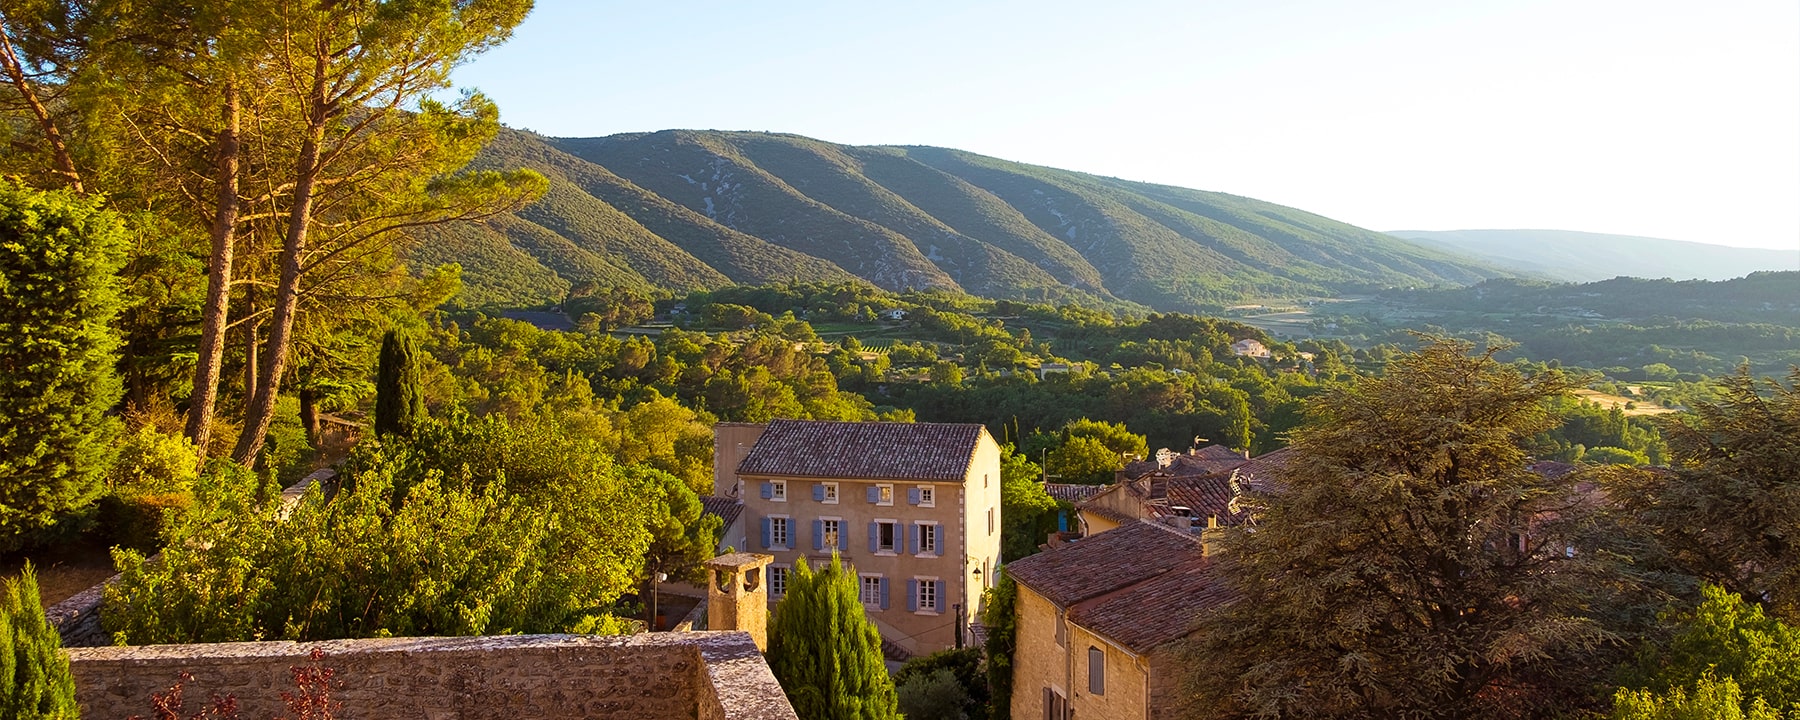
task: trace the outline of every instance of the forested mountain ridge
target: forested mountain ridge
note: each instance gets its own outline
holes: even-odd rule
[[[1023,164],[943,148],[839,145],[787,134],[673,130],[592,138],[547,138],[519,131],[506,131],[483,151],[478,166],[535,169],[551,179],[550,191],[536,204],[483,225],[440,229],[422,235],[410,258],[417,267],[457,261],[464,265],[465,303],[478,306],[517,306],[557,302],[572,282],[688,290],[782,280],[825,281],[858,277],[886,289],[945,288],[993,298],[1147,306],[1164,310],[1210,310],[1249,298],[1330,294],[1433,285],[1460,285],[1509,274],[1491,265],[1285,207],[1232,195],[1121,180]]]
[[[1555,230],[1481,230],[1425,231],[1397,230],[1388,234],[1431,246],[1484,259],[1502,267],[1564,281],[1591,282],[1619,277],[1668,278],[1675,280],[1727,280],[1760,271],[1800,270],[1800,248],[1781,250],[1736,247],[1647,237]]]

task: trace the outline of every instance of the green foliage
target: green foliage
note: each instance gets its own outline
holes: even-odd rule
[[[1723,711],[1725,702],[1743,715],[1723,715],[1719,717],[1760,717],[1771,709],[1792,709],[1800,717],[1800,631],[1764,614],[1762,609],[1717,586],[1704,585],[1698,607],[1665,618],[1674,629],[1670,639],[1644,647],[1635,665],[1626,673],[1627,685],[1615,696],[1615,717],[1680,718],[1682,708],[1699,708],[1709,703]]]
[[[897,705],[902,716],[914,720],[966,720],[970,717],[964,708],[972,703],[971,698],[954,673],[948,669],[940,669],[928,672],[921,672],[903,680],[897,678]]]
[[[984,591],[981,619],[987,631],[985,642],[986,670],[990,695],[988,716],[994,718],[1010,718],[1014,673],[1014,655],[1016,648],[1017,620],[1017,584],[1002,568],[996,570],[1000,575],[994,586]]]
[[[0,550],[18,549],[70,524],[100,496],[104,477],[113,460],[112,440],[119,422],[108,415],[123,389],[115,369],[118,334],[110,325],[121,304],[114,272],[121,266],[125,240],[118,219],[94,201],[59,192],[38,192],[5,180],[0,183],[0,478]]]
[[[28,562],[18,577],[6,579],[4,591],[0,596],[0,717],[21,720],[75,720],[79,713],[75,698],[75,687],[67,656],[60,649],[60,636],[46,618],[33,568]]]
[[[570,317],[576,319],[585,331],[607,331],[640,323],[650,319],[654,314],[654,306],[649,295],[637,289],[629,287],[601,288],[591,281],[575,284],[562,304],[562,311]]]
[[[1614,696],[1614,706],[1609,720],[1794,720],[1800,717],[1800,707],[1788,713],[1781,713],[1760,698],[1751,699],[1747,708],[1741,689],[1731,677],[1719,679],[1708,674],[1697,681],[1691,692],[1678,687],[1660,695],[1644,689],[1636,691],[1621,688]]]
[[[170,532],[160,563],[148,563],[134,550],[115,551],[123,578],[107,590],[102,621],[118,641],[126,643],[200,642],[282,638],[302,640],[393,635],[462,635],[565,631],[586,624],[634,586],[651,539],[648,515],[661,504],[643,502],[652,479],[661,487],[680,484],[620,471],[594,442],[568,438],[555,426],[514,427],[497,417],[423,424],[416,440],[360,446],[347,464],[344,487],[330,498],[317,487],[291,508],[258,503],[248,482],[223,478],[208,482],[191,514]]]
[[[384,335],[378,362],[374,430],[379,435],[408,435],[416,425],[427,417],[417,357],[418,351],[411,336],[396,330],[390,330]]]
[[[645,525],[651,536],[643,561],[643,569],[640,581],[640,598],[655,590],[655,578],[660,572],[672,580],[697,584],[705,584],[704,562],[714,556],[723,530],[721,517],[706,514],[697,494],[680,479],[661,471],[645,468],[626,468],[622,475],[638,488],[637,501],[646,504],[648,515]]]
[[[908,660],[894,675],[901,711],[908,718],[932,717],[963,718],[970,720],[986,720],[990,701],[982,648],[947,649]]]
[[[1002,556],[1007,563],[1036,553],[1039,547],[1057,527],[1056,512],[1063,507],[1049,496],[1041,483],[1042,469],[1008,444],[1002,447],[1001,473],[1002,485]]]
[[[1692,415],[1666,420],[1662,427],[1674,460],[1672,471],[1618,471],[1608,474],[1607,493],[1653,537],[1661,551],[1682,571],[1750,599],[1765,603],[1772,614],[1786,622],[1800,621],[1800,546],[1788,540],[1789,529],[1800,525],[1800,370],[1793,371],[1785,384],[1770,379],[1756,380],[1743,368],[1735,375],[1722,379],[1720,401],[1696,405]]]
[[[1203,617],[1188,656],[1193,700],[1227,718],[1260,713],[1284,717],[1485,717],[1516,707],[1545,715],[1583,711],[1592,699],[1585,679],[1613,663],[1614,639],[1649,594],[1619,567],[1605,544],[1613,535],[1578,496],[1575,477],[1548,478],[1527,470],[1522,441],[1554,423],[1542,401],[1568,388],[1559,373],[1526,376],[1461,342],[1438,339],[1390,364],[1386,374],[1322,396],[1310,406],[1310,423],[1294,433],[1293,456],[1280,476],[1248,493],[1256,523],[1223,531],[1220,572],[1240,596],[1231,606]]]
[[[1091,437],[1073,436],[1064,441],[1061,445],[1051,452],[1046,460],[1048,471],[1064,482],[1094,484],[1105,484],[1112,480],[1114,472],[1122,467],[1127,460],[1102,441]]]
[[[899,718],[893,681],[884,666],[880,635],[859,602],[856,574],[841,564],[835,553],[829,564],[815,572],[801,559],[789,576],[787,592],[775,608],[768,627],[769,645],[766,655],[770,667],[800,717],[824,720]]]

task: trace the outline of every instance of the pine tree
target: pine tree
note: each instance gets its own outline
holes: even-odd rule
[[[410,336],[391,329],[384,337],[378,361],[377,392],[374,429],[378,435],[398,434],[410,435],[413,429],[426,415],[416,348]]]
[[[768,663],[800,717],[812,720],[899,720],[895,686],[884,665],[880,636],[859,601],[856,574],[842,566],[835,553],[831,563],[814,573],[802,559],[789,579],[786,594],[776,607],[769,624]]]
[[[61,651],[59,633],[49,624],[42,605],[34,570],[28,563],[18,579],[8,579],[0,596],[0,716],[17,720],[74,720],[78,715],[73,678],[68,659]]]
[[[0,479],[0,551],[21,548],[91,505],[100,494],[103,474],[111,464],[117,419],[107,416],[123,391],[115,369],[118,335],[109,325],[121,305],[114,274],[121,264],[125,239],[116,216],[100,209],[97,200],[83,200],[65,192],[42,192],[0,181]]]

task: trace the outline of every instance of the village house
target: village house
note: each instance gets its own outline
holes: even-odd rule
[[[1116,475],[1116,481],[1076,503],[1079,534],[1092,536],[1142,519],[1197,533],[1211,527],[1238,525],[1251,518],[1236,499],[1259,478],[1266,480],[1292,456],[1287,447],[1247,459],[1237,452],[1220,446],[1206,446],[1180,455],[1161,449],[1156,460],[1130,463]]]
[[[1258,340],[1252,339],[1244,339],[1233,343],[1232,348],[1234,355],[1262,359],[1268,359],[1272,356],[1270,350]]]
[[[1139,521],[1009,563],[1005,570],[1018,586],[1011,717],[1017,719],[1069,720],[1073,718],[1141,719],[1154,720],[1183,716],[1179,693],[1183,669],[1176,642],[1189,635],[1193,620],[1205,610],[1217,607],[1230,597],[1212,575],[1213,560],[1205,556],[1199,538],[1159,524]]]
[[[981,424],[964,424],[776,420],[766,424],[722,423],[715,426],[715,496],[741,502],[735,524],[749,550],[774,556],[766,572],[771,602],[784,594],[789,572],[801,561],[818,568],[836,552],[857,574],[862,603],[894,656],[930,653],[968,641],[968,626],[978,614],[982,592],[991,584],[1000,554],[1000,448]]]

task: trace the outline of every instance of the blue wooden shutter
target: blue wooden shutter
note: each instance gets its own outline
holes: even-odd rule
[[[889,607],[890,596],[889,587],[889,578],[882,577],[878,579],[879,595],[879,608],[886,611]]]
[[[815,483],[812,488],[813,492],[813,499],[817,502],[822,502],[825,498],[825,488],[823,483]]]
[[[761,540],[761,544],[764,549],[769,549],[773,546],[771,540],[772,534],[772,518],[765,517],[760,520]]]
[[[813,532],[813,543],[815,551],[823,549],[823,520],[814,520],[812,524]]]
[[[837,535],[837,549],[840,551],[847,551],[847,528],[842,525],[844,525],[843,521],[840,521],[840,528]]]
[[[921,501],[920,488],[908,488],[908,502],[912,505],[919,505]]]
[[[867,503],[875,504],[879,502],[879,486],[870,485],[866,490]]]
[[[907,580],[907,611],[917,611],[918,607],[918,582],[915,578]]]
[[[763,499],[772,499],[773,483],[769,482],[762,482],[760,485],[760,497]]]
[[[879,547],[879,524],[875,522],[869,522],[869,552],[873,553],[877,551]]]
[[[907,529],[909,550],[911,554],[917,555],[920,551],[920,527],[916,524],[910,524]]]

